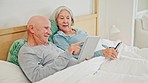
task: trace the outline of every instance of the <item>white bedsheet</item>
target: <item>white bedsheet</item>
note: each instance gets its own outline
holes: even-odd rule
[[[146,54],[148,57],[148,50],[147,48],[143,49],[140,49],[135,47],[131,47],[124,44],[122,44],[119,49],[119,51],[118,58],[114,60],[110,60],[106,59],[103,57],[97,57],[87,61],[85,61],[79,64],[68,68],[54,74],[36,83],[75,83],[148,83],[148,59],[146,58]],[[110,46],[115,46],[117,42],[112,42],[107,40],[103,40],[99,42],[100,46],[98,44],[99,49],[102,49],[101,44],[112,45]]]

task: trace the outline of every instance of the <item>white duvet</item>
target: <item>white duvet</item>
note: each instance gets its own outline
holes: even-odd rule
[[[148,50],[147,48],[141,49],[135,47],[131,47],[124,44],[122,44],[119,48],[119,52],[118,57],[114,60],[110,60],[106,59],[103,57],[97,57],[81,63],[63,70],[52,75],[36,83],[148,83]],[[102,43],[103,44],[110,46],[114,46],[118,43],[103,39],[99,42],[97,49],[105,49],[102,47]]]

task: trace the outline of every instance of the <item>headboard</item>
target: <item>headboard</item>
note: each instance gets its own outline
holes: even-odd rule
[[[24,25],[22,26],[13,27],[7,28],[0,28],[0,60],[6,60],[8,53],[9,49],[11,45],[15,40],[20,39],[26,38],[27,33],[26,32],[26,25]],[[91,35],[98,35],[98,11],[97,13],[98,9],[98,4],[97,6],[98,0],[96,0],[94,1],[95,5],[94,10],[95,10],[93,14],[81,16],[77,16],[75,20],[76,20],[75,23],[74,27],[79,27],[86,31]]]
[[[8,51],[11,45],[15,40],[19,39],[26,38],[26,25],[22,26],[20,26],[8,28],[4,29],[6,28],[1,28],[0,31],[0,42],[1,40],[0,45],[0,60],[6,60],[8,53]],[[96,22],[97,18],[97,15],[96,14],[92,14],[90,15],[80,16],[76,17],[76,21],[74,27],[79,27],[83,29],[88,32],[88,33],[92,35],[96,35],[98,34],[97,31],[97,20]]]

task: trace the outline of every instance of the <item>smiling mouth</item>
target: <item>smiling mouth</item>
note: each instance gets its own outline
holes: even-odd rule
[[[51,35],[46,35],[43,37],[49,37]]]
[[[69,25],[63,25],[63,27],[67,27]]]

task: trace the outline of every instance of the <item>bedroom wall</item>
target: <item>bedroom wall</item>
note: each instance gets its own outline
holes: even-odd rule
[[[59,0],[0,0],[0,11],[1,9],[0,16],[0,28],[5,28],[14,26],[25,25],[29,18],[34,15],[41,15],[45,16],[50,17],[52,12],[53,12],[54,9],[61,5],[63,5],[68,6],[73,12],[75,16],[84,15],[89,14],[93,12],[93,1],[91,0],[85,0],[85,3],[84,0],[61,0],[63,1]],[[83,6],[82,4],[83,2]]]
[[[93,0],[85,0],[85,3],[84,0],[61,0],[63,1],[57,0],[0,0],[0,11],[1,9],[0,17],[1,15],[0,22],[0,28],[5,28],[15,26],[24,25],[32,15],[43,15],[49,17],[55,8],[61,5],[63,5],[67,6],[72,9],[73,12],[75,16],[84,15],[89,14],[93,12]],[[134,9],[136,0],[99,0],[99,35],[103,37],[104,38],[109,38],[109,29],[110,29],[112,25],[116,25],[120,30],[121,31],[119,35],[116,37],[118,38],[125,43],[129,45],[133,45],[134,27],[133,29],[134,24],[134,20],[133,19],[135,10]],[[83,2],[83,6],[82,4]]]
[[[148,10],[148,0],[138,0],[138,7],[137,11],[139,12],[144,10]]]
[[[142,16],[142,14],[148,12],[148,0],[137,0],[136,8],[137,6],[136,10],[137,8],[136,13],[136,17],[134,18],[138,18]]]
[[[136,0],[99,0],[99,32],[101,36],[105,38],[109,38],[110,36],[109,32],[111,27],[113,26],[111,25],[116,25],[116,26],[120,31],[121,32],[117,35],[115,35],[117,40],[118,39],[119,39],[125,43],[129,45],[133,45],[134,35],[134,24],[135,8]]]

